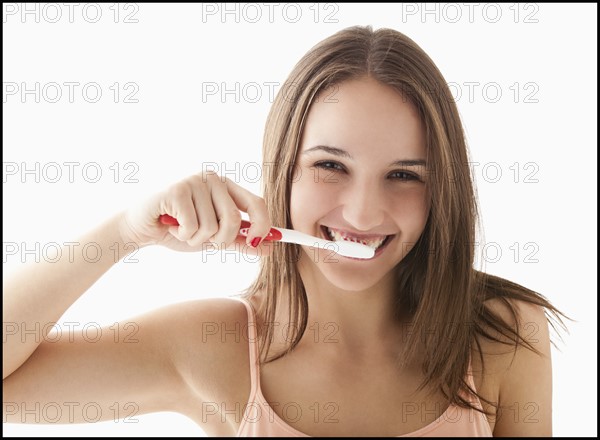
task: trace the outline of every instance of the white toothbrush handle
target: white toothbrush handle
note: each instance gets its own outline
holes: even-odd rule
[[[365,245],[349,241],[342,241],[338,242],[330,241],[309,235],[298,231],[281,228],[275,228],[281,235],[280,241],[305,245],[311,247],[317,247],[333,251],[340,255],[355,258],[368,259],[374,257],[375,250]]]
[[[362,244],[349,241],[343,241],[339,242],[331,241],[316,237],[294,230],[284,228],[272,227],[264,241],[278,241],[320,248],[333,251],[342,256],[365,259],[373,258],[374,254],[374,249]],[[242,220],[240,232],[240,235],[247,236],[249,230],[250,224],[247,220]]]
[[[350,257],[366,259],[374,257],[374,250],[366,246],[357,243],[345,241],[339,242],[330,241],[326,240],[293,230],[282,228],[272,227],[268,234],[264,239],[267,241],[279,241],[304,245],[311,247],[317,247],[333,251],[341,255]],[[159,220],[162,224],[179,226],[177,219],[166,214],[159,215]],[[246,220],[242,220],[240,226],[239,235],[247,237],[251,223]]]

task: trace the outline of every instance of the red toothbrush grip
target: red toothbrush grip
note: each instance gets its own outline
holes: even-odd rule
[[[179,226],[177,219],[167,214],[164,214],[159,216],[159,220],[162,224],[166,225]]]
[[[177,219],[167,214],[163,214],[159,216],[159,220],[162,224],[172,226],[179,226]],[[264,240],[269,241],[276,241],[281,239],[283,234],[275,228],[271,228]],[[243,236],[247,236],[251,223],[242,219],[240,228],[239,235]]]
[[[282,236],[281,232],[275,228],[271,228],[266,237],[264,237],[263,241],[276,241],[281,240]],[[248,235],[248,231],[251,225],[250,221],[242,220],[239,235],[246,236]]]

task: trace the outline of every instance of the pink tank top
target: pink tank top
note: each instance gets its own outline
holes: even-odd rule
[[[248,333],[250,360],[251,388],[249,400],[244,410],[242,421],[237,433],[237,437],[269,437],[273,436],[288,437],[308,437],[308,435],[297,430],[281,419],[269,405],[261,392],[260,381],[258,340],[255,322],[255,313],[251,303],[240,297],[232,297],[239,300],[246,306],[248,314]],[[492,437],[491,427],[484,414],[474,410],[465,408],[455,405],[450,405],[446,411],[437,419],[428,425],[413,432],[398,437],[426,436],[431,437]],[[468,376],[468,383],[475,391],[475,386],[471,371],[471,365],[469,365]],[[481,409],[480,399],[474,399],[475,406]]]

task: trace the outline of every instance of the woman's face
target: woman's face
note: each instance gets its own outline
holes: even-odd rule
[[[335,240],[356,237],[369,243],[373,247],[380,245],[374,258],[367,260],[357,260],[341,256],[330,251],[303,246],[304,251],[300,257],[302,266],[319,272],[331,283],[341,289],[356,291],[366,289],[381,281],[407,254],[423,232],[428,216],[429,206],[426,190],[426,152],[424,130],[416,109],[395,90],[367,77],[356,80],[347,81],[322,92],[310,109],[301,142],[292,185],[290,210],[293,229],[330,240],[333,232]]]

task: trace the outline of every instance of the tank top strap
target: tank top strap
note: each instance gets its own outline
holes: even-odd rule
[[[477,392],[477,388],[474,379],[472,367],[472,357],[470,352],[469,354],[469,360],[467,373],[466,380],[467,384],[476,392]],[[474,403],[477,407],[482,408],[481,402],[480,399],[475,396],[469,394],[468,396],[470,401]]]
[[[469,354],[469,358],[467,374],[467,383],[476,391],[473,377],[472,366],[472,357],[470,352]]]

